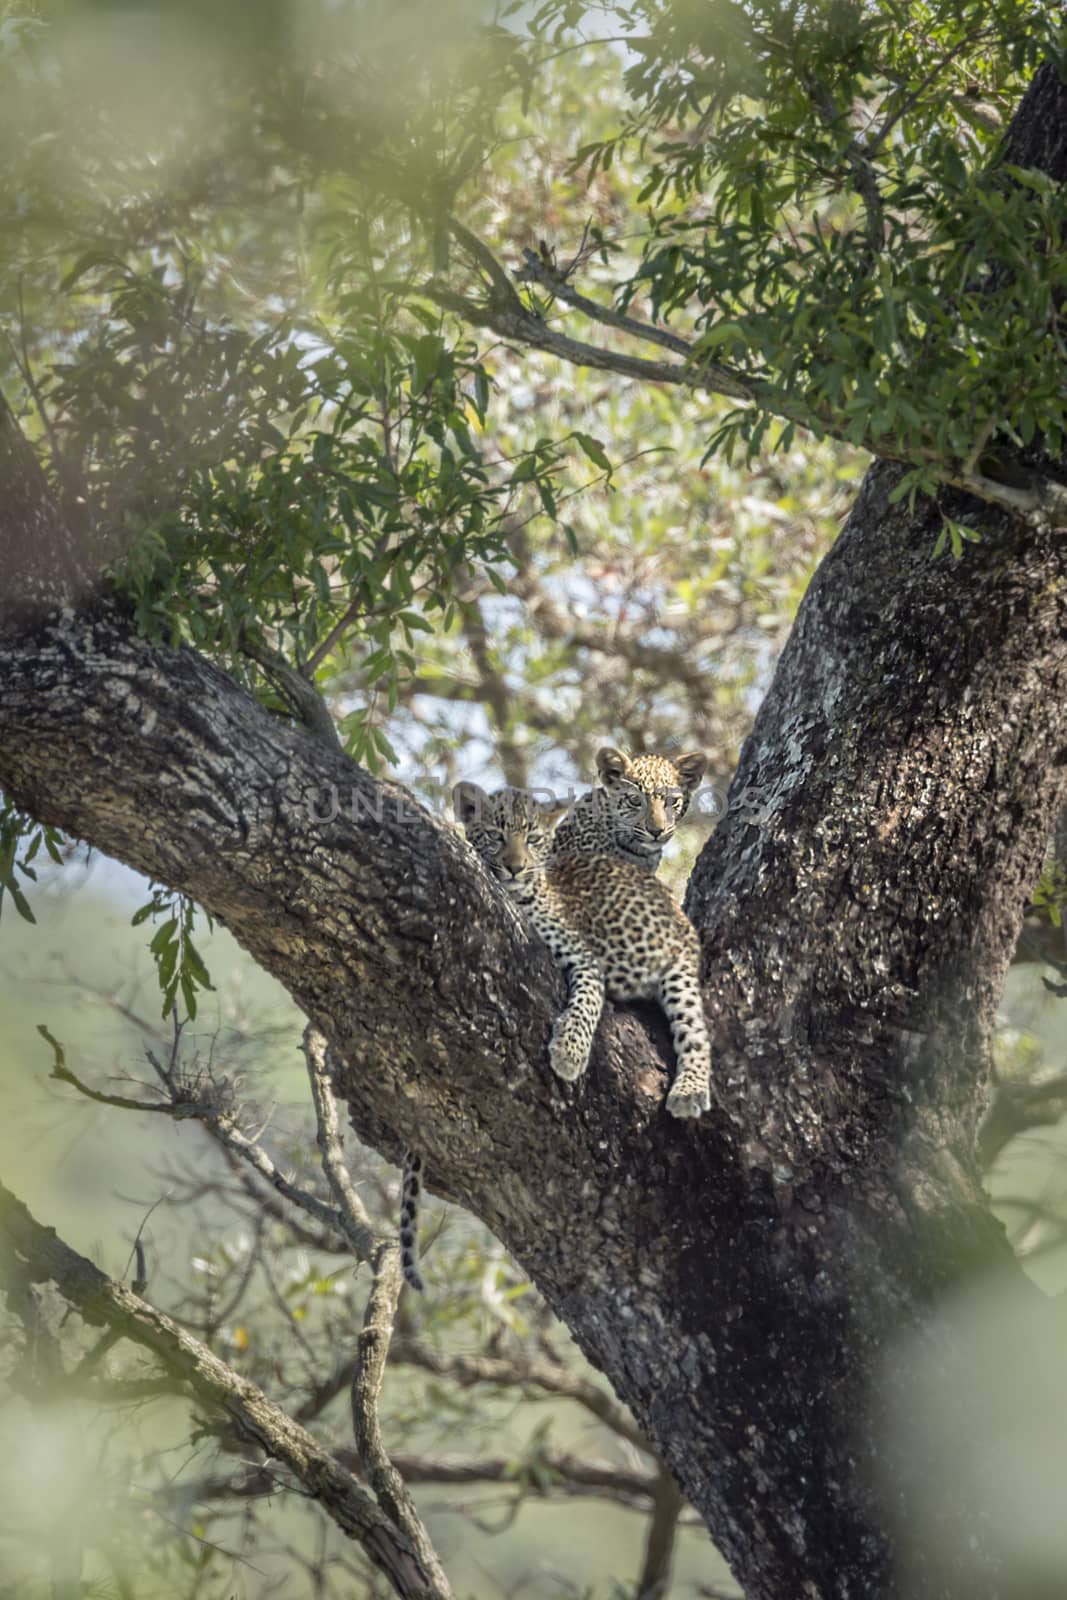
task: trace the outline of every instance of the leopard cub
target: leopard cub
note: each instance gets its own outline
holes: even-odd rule
[[[705,756],[694,752],[673,758],[652,754],[629,757],[613,747],[603,747],[596,756],[599,785],[578,799],[555,831],[551,856],[603,854],[631,862],[649,872],[657,871],[665,844],[670,840],[679,821],[685,816],[706,768]]]
[[[559,1077],[573,1081],[585,1072],[606,993],[618,1000],[651,999],[659,1003],[668,1019],[677,1060],[676,1076],[666,1102],[667,1111],[679,1118],[700,1116],[710,1106],[710,1049],[699,980],[700,949],[697,934],[665,885],[640,866],[608,855],[554,855],[552,829],[566,806],[541,804],[520,790],[503,789],[492,795],[466,782],[453,789],[454,808],[472,846],[543,938],[568,977],[569,1001],[554,1025],[549,1047],[550,1064]]]

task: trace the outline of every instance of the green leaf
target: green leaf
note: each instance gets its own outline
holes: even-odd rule
[[[17,911],[24,920],[32,924],[36,924],[36,918],[25,896],[14,882],[11,881],[5,885],[11,895]]]
[[[204,963],[190,937],[186,935],[183,944],[182,954],[184,967],[194,981],[202,988],[212,991],[214,987]]]
[[[157,970],[160,984],[165,993],[171,985],[176,971],[179,953],[179,944],[175,942],[161,949],[159,953]]]
[[[191,973],[183,971],[180,977],[180,985],[186,1011],[190,1020],[195,1020],[197,1013],[196,989]]]
[[[582,431],[575,430],[573,436],[588,459],[598,467],[610,474],[612,470],[612,465],[601,442],[594,437]]]
[[[702,332],[694,347],[694,355],[712,350],[729,343],[744,344],[746,336],[741,324],[736,321],[729,320],[716,323]]]

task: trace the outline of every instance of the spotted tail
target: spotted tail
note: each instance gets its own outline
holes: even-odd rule
[[[421,1156],[413,1151],[407,1150],[404,1157],[399,1228],[402,1270],[405,1281],[413,1290],[422,1291],[425,1286],[418,1269],[418,1252],[417,1233],[422,1171],[423,1165]]]

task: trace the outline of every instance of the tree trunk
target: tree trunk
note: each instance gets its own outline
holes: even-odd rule
[[[587,1077],[573,1088],[551,1078],[544,1052],[563,984],[457,836],[391,784],[377,784],[333,749],[273,719],[214,665],[140,640],[117,601],[10,620],[0,639],[0,784],[22,807],[199,899],[284,985],[335,1046],[355,1128],[392,1159],[409,1142],[424,1152],[431,1189],[472,1209],[504,1240],[624,1400],[704,1518],[751,1600],[1006,1594],[979,1508],[947,1507],[945,1544],[897,1559],[895,1513],[916,1490],[908,1460],[884,1448],[882,1380],[901,1339],[948,1374],[959,1357],[933,1316],[950,1291],[997,1265],[1022,1281],[983,1197],[973,1151],[997,996],[1054,815],[1064,797],[1067,742],[1067,547],[975,504],[945,507],[983,533],[960,562],[932,558],[939,513],[887,503],[896,468],[871,471],[844,533],[814,580],[731,789],[729,812],[696,866],[687,905],[705,940],[707,999],[715,1030],[715,1105],[696,1127],[663,1114],[668,1069],[639,1020],[623,1011],[607,1017]],[[1046,71],[1023,106],[1038,145],[1065,138],[1064,88]],[[28,497],[6,499],[7,535],[18,549]],[[35,505],[34,559],[48,555]]]

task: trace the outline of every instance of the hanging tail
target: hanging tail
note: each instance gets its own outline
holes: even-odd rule
[[[409,1149],[404,1156],[399,1227],[402,1273],[406,1282],[413,1290],[421,1292],[425,1286],[418,1269],[418,1217],[421,1189],[422,1157]]]

